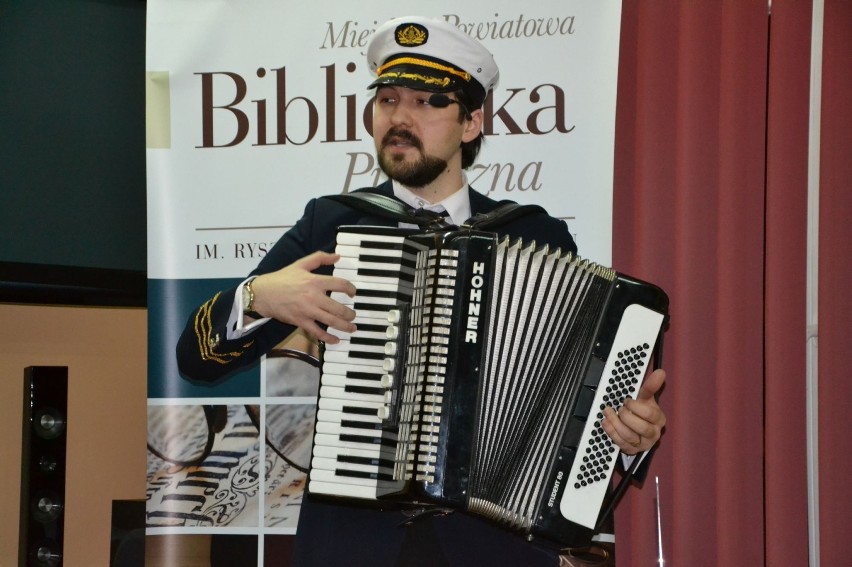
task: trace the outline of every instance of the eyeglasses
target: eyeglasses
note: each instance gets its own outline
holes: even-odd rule
[[[228,420],[228,405],[158,405],[148,407],[148,450],[165,461],[182,466],[195,466],[201,464],[211,454],[218,434],[224,430]],[[265,435],[267,445],[287,463],[301,472],[307,472],[310,464],[315,414],[315,404],[265,404]],[[319,362],[317,358],[299,351],[288,349],[275,350],[275,358],[287,358],[286,373],[298,381],[319,383]],[[261,432],[261,413],[259,405],[244,405],[246,413],[257,431]]]
[[[462,111],[461,115],[467,120],[471,120],[472,116],[471,112],[461,100],[451,98],[445,93],[434,93],[430,94],[425,91],[412,91],[408,89],[398,89],[386,87],[380,87],[376,94],[374,101],[376,108],[382,109],[386,112],[391,112],[395,108],[403,106],[423,117],[437,117],[442,115],[428,114],[436,109],[442,110],[453,104],[458,104]],[[412,94],[404,94],[409,92]]]
[[[464,103],[457,99],[451,99],[445,94],[441,93],[437,93],[430,96],[428,100],[429,104],[438,108],[444,108],[454,103],[459,105],[463,111],[466,120],[471,120],[472,116],[470,111]]]

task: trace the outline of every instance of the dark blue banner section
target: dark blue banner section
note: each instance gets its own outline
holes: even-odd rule
[[[218,279],[148,280],[148,398],[258,397],[260,393],[260,380],[259,363],[239,372],[229,375],[218,383],[210,384],[192,381],[179,373],[175,357],[175,348],[178,338],[195,309],[218,291],[234,286],[240,280],[229,278]]]

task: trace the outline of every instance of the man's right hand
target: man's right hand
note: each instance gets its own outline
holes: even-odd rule
[[[352,322],[356,316],[353,310],[329,297],[330,292],[342,292],[353,298],[356,291],[355,286],[347,280],[338,277],[314,274],[314,270],[322,266],[332,265],[340,259],[339,255],[325,252],[315,252],[275,272],[260,275],[253,280],[252,287],[254,294],[253,310],[265,317],[269,317],[288,324],[294,325],[313,335],[318,339],[329,344],[335,344],[339,342],[338,338],[324,330],[323,325],[349,333],[356,331]]]

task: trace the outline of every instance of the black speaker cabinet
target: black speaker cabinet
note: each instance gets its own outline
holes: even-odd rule
[[[145,561],[145,542],[146,502],[143,498],[134,500],[112,500],[112,518],[110,556],[110,567],[144,567]]]
[[[68,367],[44,367],[26,367],[24,378],[24,401],[23,415],[19,566],[57,567],[63,564],[67,420]]]

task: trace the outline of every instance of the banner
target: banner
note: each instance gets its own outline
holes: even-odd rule
[[[309,198],[375,185],[384,180],[376,162],[369,128],[372,105],[365,51],[375,27],[393,17],[410,13],[444,18],[480,41],[496,56],[501,79],[485,106],[485,143],[475,165],[466,172],[471,186],[490,197],[543,205],[552,215],[566,220],[583,257],[610,265],[613,158],[620,0],[548,0],[527,8],[506,0],[430,3],[426,14],[422,2],[318,3],[309,8],[284,1],[148,0],[146,66],[147,119],[149,330],[147,532],[154,542],[177,541],[186,548],[217,549],[223,545],[264,566],[267,555],[284,565],[296,528],[310,454],[318,373],[316,351],[299,335],[258,364],[214,386],[195,384],[179,374],[173,355],[177,339],[192,311],[210,296],[244,278],[285,231],[296,222]]]

